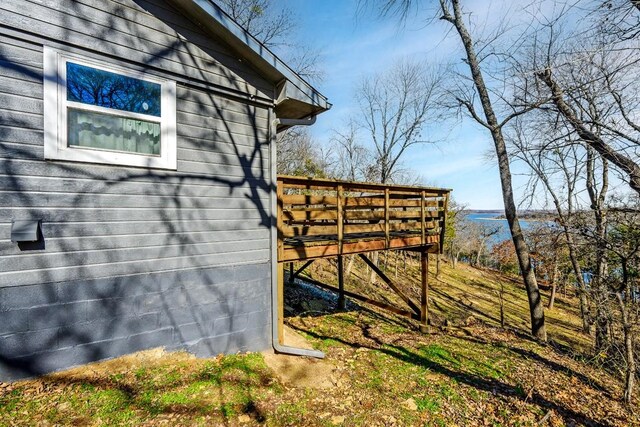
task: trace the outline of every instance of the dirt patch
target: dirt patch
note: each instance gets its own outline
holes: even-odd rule
[[[309,388],[324,389],[333,387],[336,383],[335,372],[336,374],[336,366],[326,359],[319,359],[281,354],[277,354],[272,351],[265,351],[263,354],[265,362],[274,372],[279,379],[286,385],[301,388]],[[285,344],[288,346],[308,349],[312,348],[306,339],[289,327],[285,326],[284,334],[285,338]]]

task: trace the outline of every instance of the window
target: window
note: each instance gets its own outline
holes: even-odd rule
[[[176,82],[115,66],[109,66],[68,53],[45,47],[44,52],[44,74],[45,158],[52,159],[169,169],[176,169]]]

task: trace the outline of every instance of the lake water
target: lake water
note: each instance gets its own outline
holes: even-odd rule
[[[499,217],[504,217],[504,213],[486,212],[471,212],[465,217],[469,220],[474,222],[485,223],[491,226],[495,225],[500,227],[500,231],[496,235],[492,236],[491,241],[487,244],[490,247],[497,243],[501,242],[505,240],[510,240],[511,236],[507,220],[505,218],[499,219]],[[524,231],[533,227],[533,223],[532,222],[520,219],[520,225]]]

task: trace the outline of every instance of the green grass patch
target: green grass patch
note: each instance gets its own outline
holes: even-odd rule
[[[424,357],[427,361],[439,364],[443,363],[447,365],[459,366],[460,362],[457,358],[453,356],[449,350],[437,344],[432,344],[420,347],[420,355]]]
[[[426,411],[433,414],[437,412],[440,408],[440,402],[436,398],[426,397],[420,398],[414,398],[419,411]]]
[[[274,416],[277,421],[277,425],[302,425],[308,410],[307,407],[306,400],[302,400],[297,402],[289,402],[281,403],[275,410]]]

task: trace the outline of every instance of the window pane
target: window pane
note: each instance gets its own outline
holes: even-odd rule
[[[151,115],[161,117],[161,84],[154,83],[130,77],[73,63],[67,61],[67,100],[125,111]]]
[[[93,112],[84,111],[68,108],[68,146],[77,146],[154,155],[160,155],[160,135],[161,131],[159,123],[149,122]]]

